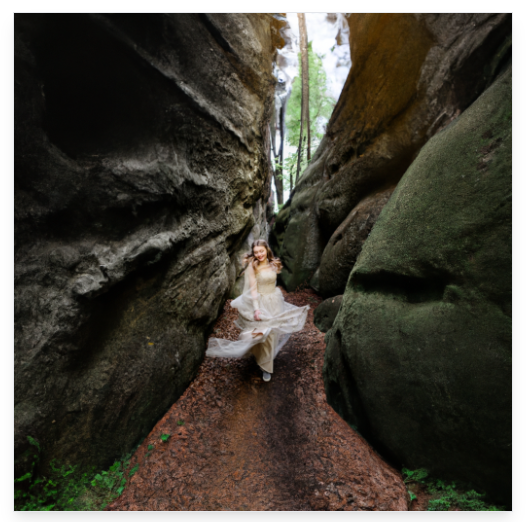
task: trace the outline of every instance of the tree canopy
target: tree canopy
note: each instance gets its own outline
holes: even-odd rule
[[[323,56],[316,54],[312,48],[312,42],[309,42],[308,49],[309,71],[309,110],[310,118],[311,152],[315,151],[325,133],[325,126],[329,119],[336,103],[334,99],[327,95],[327,78],[322,63]],[[301,103],[302,94],[301,77],[301,56],[299,56],[299,75],[293,80],[292,91],[287,107],[286,116],[286,126],[287,130],[286,137],[287,143],[292,147],[298,148],[300,131]],[[285,159],[284,180],[290,185],[287,173],[297,161],[297,151],[288,155]],[[302,164],[302,173],[307,166],[306,153],[307,142],[305,139],[304,148],[301,152]]]

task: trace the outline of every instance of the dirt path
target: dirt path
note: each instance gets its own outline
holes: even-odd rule
[[[130,466],[140,465],[121,497],[106,509],[113,510],[407,510],[407,493],[400,475],[382,460],[326,403],[321,373],[324,353],[324,335],[313,325],[313,311],[320,299],[308,289],[285,296],[288,301],[298,305],[311,304],[309,318],[303,331],[293,335],[276,360],[274,374],[270,383],[264,383],[253,359],[206,359],[193,383],[156,426],[134,455]],[[228,306],[217,324],[217,336],[235,339],[238,331],[232,326],[233,311]],[[162,434],[172,435],[166,443],[159,438]]]

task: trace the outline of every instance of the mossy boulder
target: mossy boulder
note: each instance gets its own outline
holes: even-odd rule
[[[326,245],[321,258],[316,289],[325,297],[331,297],[339,294],[343,294],[348,277],[361,250],[363,245],[369,234],[381,211],[389,199],[395,187],[391,186],[367,196],[354,208],[333,234]]]
[[[299,181],[288,203],[289,212],[271,232],[273,241],[281,246],[280,255],[285,265],[283,280],[290,292],[303,283],[310,283],[326,296],[342,293],[348,276],[365,239],[381,210],[381,200],[371,196],[395,187],[422,147],[428,140],[463,112],[492,82],[510,52],[511,38],[511,15],[479,13],[431,14],[358,14],[348,16],[352,66],[345,84],[327,127],[327,133]],[[361,234],[351,233],[347,241],[324,252],[338,228],[345,224],[358,205],[363,207],[363,223],[357,218],[350,232],[363,226]],[[321,263],[321,272],[314,278]]]
[[[314,310],[314,323],[319,330],[323,332],[326,332],[331,329],[334,321],[337,315],[342,302],[343,297],[341,294],[336,296],[332,297],[325,300]]]
[[[501,501],[509,504],[511,488],[511,147],[511,67],[462,114],[423,147],[380,215],[350,275],[339,313],[327,336],[324,375],[327,398],[334,408],[397,464],[412,468],[426,467],[433,475],[467,481]]]

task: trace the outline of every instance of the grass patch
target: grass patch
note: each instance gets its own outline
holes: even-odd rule
[[[455,508],[465,511],[504,511],[506,507],[494,505],[484,501],[485,495],[472,490],[465,491],[463,488],[457,486],[455,482],[447,482],[442,480],[429,477],[428,471],[424,469],[410,470],[403,468],[402,475],[410,497],[410,502],[417,498],[415,494],[408,486],[412,484],[420,484],[426,487],[428,492],[432,497],[429,501],[427,511],[449,511]]]
[[[132,477],[138,469],[138,464],[127,472],[132,452],[116,462],[107,470],[97,472],[95,468],[82,472],[75,466],[57,465],[55,460],[50,461],[48,470],[38,475],[35,470],[40,459],[40,446],[32,437],[28,437],[29,442],[36,450],[34,458],[29,472],[15,480],[15,486],[14,507],[15,511],[85,511],[102,510],[123,492],[128,478]]]

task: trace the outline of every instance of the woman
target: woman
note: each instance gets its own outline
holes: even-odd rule
[[[257,240],[252,243],[252,251],[243,257],[243,264],[247,264],[243,294],[231,302],[231,306],[238,309],[239,315],[235,325],[242,330],[237,342],[214,338],[209,340],[206,356],[213,357],[243,357],[253,353],[263,373],[263,381],[270,381],[273,370],[273,361],[292,333],[302,330],[310,306],[298,307],[285,302],[280,289],[276,287],[277,274],[281,271],[282,265],[280,260],[274,256],[266,241]]]

